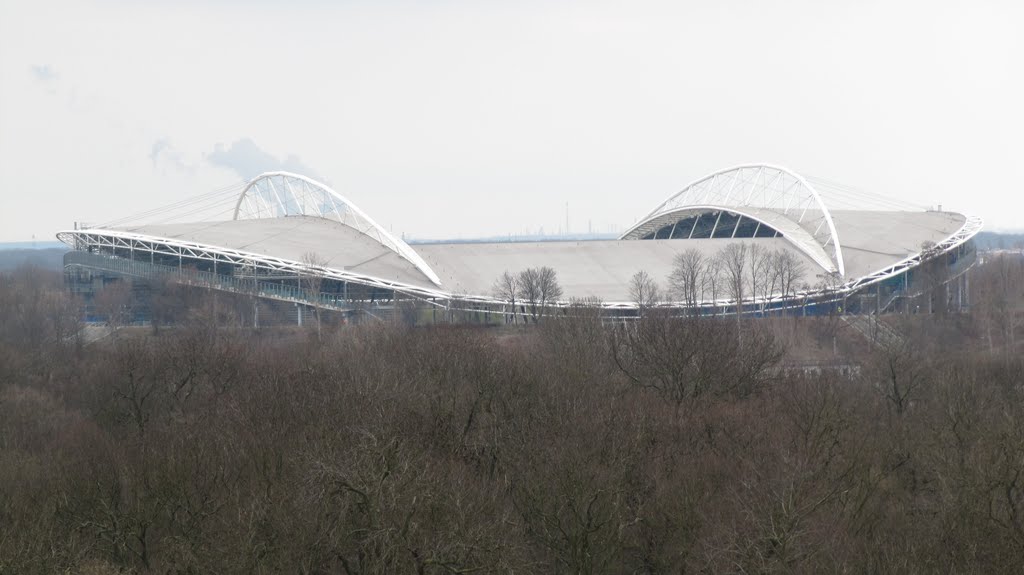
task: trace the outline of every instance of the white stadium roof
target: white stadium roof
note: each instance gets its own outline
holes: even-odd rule
[[[615,306],[629,306],[628,282],[632,275],[641,270],[660,280],[669,276],[676,254],[693,247],[712,255],[729,242],[757,242],[771,249],[789,250],[804,262],[810,276],[833,275],[850,290],[901,273],[935,253],[957,247],[980,230],[981,220],[949,212],[895,209],[881,201],[883,209],[848,209],[850,193],[840,191],[836,208],[805,179],[781,167],[755,164],[722,170],[698,180],[667,199],[617,240],[480,243],[436,243],[411,246],[390,234],[355,205],[326,186],[301,176],[282,172],[266,173],[247,183],[237,198],[232,195],[233,217],[200,222],[116,224],[60,232],[57,237],[72,246],[107,245],[154,251],[167,248],[194,257],[248,261],[277,269],[309,272],[311,253],[316,255],[317,270],[325,276],[387,287],[422,296],[493,301],[492,286],[500,273],[542,266],[554,268],[566,298],[596,298]]]

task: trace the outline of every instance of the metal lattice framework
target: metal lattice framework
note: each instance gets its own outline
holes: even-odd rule
[[[765,212],[774,212],[792,224],[786,225],[774,218],[770,224],[781,232],[785,238],[826,270],[846,277],[840,241],[831,215],[820,195],[803,177],[785,168],[764,164],[752,164],[733,167],[713,173],[693,182],[667,199],[632,228],[622,235],[620,239],[638,239],[661,226],[674,216],[697,208],[724,210],[762,221],[766,221]]]
[[[250,181],[242,191],[235,208],[233,219],[237,220],[288,217],[300,215],[318,217],[335,221],[356,230],[395,252],[411,263],[435,285],[441,286],[440,279],[420,255],[401,239],[396,238],[351,202],[328,186],[306,177],[288,172],[269,172],[260,175]]]
[[[132,260],[143,254],[150,254],[175,257],[185,260],[197,260],[241,266],[248,266],[268,272],[277,272],[298,276],[316,275],[327,278],[395,291],[412,296],[427,298],[450,298],[448,293],[356,273],[348,270],[310,265],[306,263],[247,251],[206,245],[194,242],[118,230],[90,229],[61,231],[57,235],[59,240],[75,249],[120,256]]]

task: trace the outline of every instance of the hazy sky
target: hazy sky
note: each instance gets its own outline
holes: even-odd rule
[[[747,162],[768,162],[886,196],[983,216],[989,229],[1024,229],[1024,184],[1015,169],[1024,165],[1024,6],[1019,0],[899,1],[529,2],[282,2],[229,0],[160,2],[0,0],[0,241],[48,239],[77,220],[101,222],[213,190],[268,169],[290,169],[323,179],[389,228],[418,237],[465,237],[560,229],[568,202],[572,230],[624,228],[686,183],[716,169]]]

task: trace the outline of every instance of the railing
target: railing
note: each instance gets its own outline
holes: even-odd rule
[[[866,338],[873,344],[880,347],[893,347],[898,346],[903,343],[904,337],[896,330],[881,320],[875,315],[856,315],[854,316],[842,316],[843,321]]]
[[[893,292],[884,303],[878,308],[878,313],[886,313],[891,305],[899,298],[905,296],[903,288],[896,288]]]
[[[123,258],[104,254],[99,254],[80,251],[70,251],[64,255],[64,266],[76,266],[102,270],[128,276],[145,278],[166,277],[175,283],[272,299],[293,302],[343,312],[352,311],[352,306],[347,300],[325,293],[315,294],[306,289],[271,282],[257,281],[192,269],[185,269]]]

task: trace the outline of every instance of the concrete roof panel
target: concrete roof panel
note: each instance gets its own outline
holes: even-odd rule
[[[816,283],[813,275],[818,266],[782,238],[759,238],[744,240],[704,239],[698,240],[614,240],[592,241],[434,244],[414,246],[441,278],[443,286],[449,291],[459,294],[491,295],[495,281],[505,271],[516,273],[528,268],[547,266],[555,269],[566,299],[595,297],[607,302],[630,302],[629,281],[637,271],[645,271],[665,290],[676,254],[695,247],[711,257],[730,242],[755,242],[770,250],[779,249],[791,251],[803,261],[811,277],[805,278],[808,283]]]
[[[125,231],[239,250],[300,262],[310,252],[326,262],[325,266],[416,286],[433,287],[432,283],[411,263],[389,248],[352,228],[331,220],[308,216],[287,216],[289,217],[214,222],[146,225],[119,229]]]

